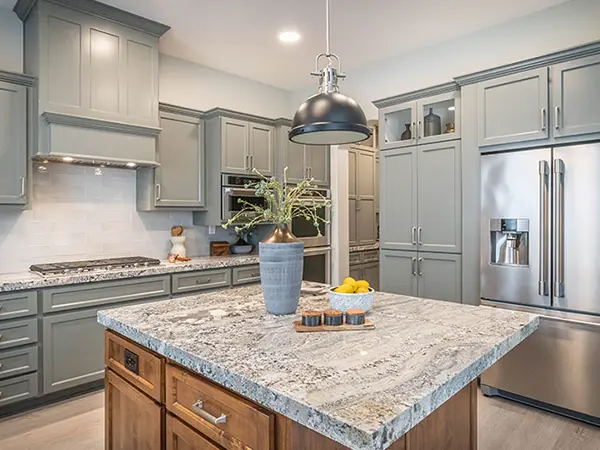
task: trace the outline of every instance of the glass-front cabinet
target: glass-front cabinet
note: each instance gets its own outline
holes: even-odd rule
[[[458,90],[388,107],[380,109],[381,138],[381,149],[386,149],[451,140],[460,138],[460,94]]]

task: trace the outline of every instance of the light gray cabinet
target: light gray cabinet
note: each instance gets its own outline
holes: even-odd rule
[[[33,315],[35,315],[37,311],[37,291],[18,291],[13,293],[3,294],[0,295],[0,321]]]
[[[424,298],[461,303],[461,286],[462,280],[461,275],[462,271],[461,259],[461,255],[418,252],[418,296]]]
[[[554,135],[556,138],[594,133],[600,133],[600,109],[599,105],[600,99],[600,55],[596,55],[555,65],[551,67],[553,117]]]
[[[102,379],[104,375],[104,327],[97,322],[97,309],[72,312],[44,317],[42,326],[43,330],[43,393],[46,394]]]
[[[3,379],[31,372],[36,371],[38,367],[38,346],[27,346],[0,352],[0,379]]]
[[[375,165],[376,163],[375,172],[375,209],[377,214],[379,213],[380,209],[380,197],[379,193],[380,185],[380,160],[379,153],[378,155],[377,153]]]
[[[304,145],[305,157],[305,166],[308,172],[308,176],[313,179],[314,183],[320,186],[327,187],[330,185],[330,146],[312,145]]]
[[[417,147],[413,146],[380,152],[380,187],[379,192],[381,204],[380,221],[380,231],[381,247],[385,249],[402,250],[416,250],[417,212]]]
[[[0,381],[0,392],[2,392],[2,396],[0,396],[0,408],[7,405],[38,396],[38,375],[34,372],[33,374],[25,375]]]
[[[0,81],[0,204],[8,204],[23,205],[27,203],[26,179],[27,175],[27,88],[21,85]]]
[[[233,274],[232,283],[234,286],[246,284],[260,282],[260,269],[259,265],[250,265],[252,266],[237,267],[233,268]]]
[[[478,83],[478,112],[477,116],[478,126],[478,143],[480,147],[485,146],[544,139],[549,138],[548,99],[548,67],[532,70]]]
[[[381,291],[430,299],[449,301],[460,303],[462,294],[461,288],[462,282],[461,255],[420,252],[410,252],[404,251],[382,250],[380,258],[381,286]]]
[[[330,183],[330,153],[329,146],[309,145],[302,145],[291,142],[288,138],[288,134],[290,130],[290,126],[278,126],[276,129],[276,158],[277,176],[283,178],[283,170],[288,167],[287,176],[289,183],[298,183],[306,178],[313,178],[313,182],[318,185],[324,187],[329,187]]]
[[[222,172],[237,174],[249,174],[254,168],[266,176],[274,175],[274,126],[266,125],[230,118],[224,116],[221,120],[221,138]]]
[[[417,176],[418,180],[417,201],[417,234],[419,250],[453,253],[461,253],[461,154],[460,141],[450,141],[433,144],[418,146],[418,153]]]
[[[25,320],[17,320],[0,322],[0,350],[4,350],[10,348],[35,343],[38,339],[38,326],[36,317]]]
[[[160,118],[161,132],[157,139],[156,160],[161,165],[155,168],[140,168],[137,172],[137,208],[141,211],[153,210],[162,208],[202,210],[205,204],[205,167],[203,122],[201,118],[202,113],[195,111],[170,105],[161,105]]]
[[[231,285],[231,268],[220,269],[174,274],[172,276],[172,291],[174,295],[184,294],[189,295],[196,292],[228,287]]]
[[[380,291],[411,296],[417,296],[418,291],[417,276],[417,252],[401,251],[381,250],[380,255]]]
[[[376,167],[375,160],[376,156],[374,152],[352,148],[348,151],[349,159],[349,212],[350,234],[350,245],[366,245],[375,243],[377,239],[376,208],[375,204],[377,188],[375,174]]]
[[[379,252],[375,249],[374,251],[352,252],[349,256],[349,265],[350,263],[349,271],[350,275],[349,276],[357,280],[362,279],[368,281],[371,287],[376,290],[379,290]]]
[[[373,289],[377,291],[379,290],[380,283],[379,282],[380,277],[379,262],[375,262],[373,263],[363,264],[363,279],[368,281]]]
[[[361,280],[363,275],[362,268],[359,264],[355,266],[350,266],[349,271],[349,277],[351,277],[355,279],[356,280]]]
[[[270,176],[275,175],[275,171],[274,164],[275,160],[274,151],[274,126],[253,123],[249,123],[249,146],[250,168],[255,169],[265,176]]]

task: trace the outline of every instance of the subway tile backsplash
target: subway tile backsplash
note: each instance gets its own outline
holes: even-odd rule
[[[165,258],[170,248],[170,226],[181,224],[185,229],[187,251],[189,256],[209,255],[209,240],[235,240],[229,232],[217,226],[215,235],[208,235],[208,228],[192,225],[192,212],[137,212],[135,191],[136,175],[134,170],[102,168],[102,175],[95,175],[96,168],[62,164],[47,164],[45,173],[37,170],[38,164],[34,164],[32,197],[29,209],[24,210],[8,207],[0,207],[0,273],[26,271],[31,264],[58,261],[140,255],[150,257]]]

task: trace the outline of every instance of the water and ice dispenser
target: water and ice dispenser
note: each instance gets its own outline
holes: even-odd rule
[[[495,265],[518,266],[529,266],[529,219],[503,219],[490,219],[490,263]]]

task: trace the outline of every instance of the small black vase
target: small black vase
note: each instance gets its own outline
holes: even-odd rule
[[[406,129],[401,135],[400,140],[409,140],[412,138],[412,134],[410,129],[411,125],[410,123],[406,124],[405,125]]]

